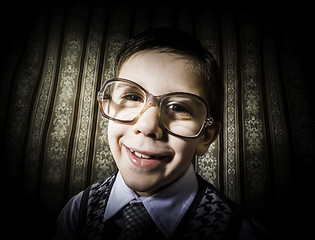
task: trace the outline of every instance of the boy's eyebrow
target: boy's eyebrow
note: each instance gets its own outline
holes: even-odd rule
[[[121,82],[116,82],[114,86],[115,88],[116,89],[127,88],[126,84],[121,84],[126,82],[119,83]],[[134,86],[130,86],[132,85],[128,86],[129,87],[136,87]],[[117,80],[119,80],[118,78]]]
[[[131,83],[127,83],[130,85],[122,84],[122,83],[126,83],[122,81],[121,83],[118,82],[115,83],[114,89],[117,91],[119,91],[121,89],[141,89],[142,91],[144,90],[140,88],[140,85],[138,85],[130,80],[128,81],[130,81],[135,85],[131,85]],[[120,80],[119,78],[116,80]],[[147,91],[146,89],[145,91]]]

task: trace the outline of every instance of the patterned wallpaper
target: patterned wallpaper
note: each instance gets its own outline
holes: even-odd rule
[[[253,12],[247,11],[235,13],[230,6],[201,5],[193,8],[187,4],[182,4],[176,8],[161,6],[117,4],[107,5],[100,1],[91,4],[80,2],[68,6],[57,3],[50,9],[39,14],[25,37],[23,51],[18,52],[19,59],[11,75],[6,74],[7,87],[1,90],[9,103],[1,119],[5,153],[6,177],[12,182],[21,182],[28,202],[32,203],[36,202],[47,212],[48,216],[55,216],[68,199],[92,183],[104,179],[116,170],[107,139],[107,120],[101,117],[96,102],[96,93],[104,81],[113,76],[112,63],[118,49],[131,36],[151,27],[164,26],[174,26],[193,33],[213,53],[221,68],[225,86],[224,117],[223,128],[220,136],[211,146],[205,155],[196,159],[194,163],[196,171],[232,199],[243,204],[255,216],[264,217],[272,205],[271,200],[286,201],[292,195],[292,166],[296,166],[296,155],[302,159],[297,163],[302,170],[313,164],[314,150],[314,124],[311,120],[311,109],[302,79],[302,70],[293,43],[293,39],[286,30],[275,31],[272,25],[260,23]]]

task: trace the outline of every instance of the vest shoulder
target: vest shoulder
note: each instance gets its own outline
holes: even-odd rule
[[[105,180],[94,183],[90,186],[90,191],[101,191],[113,184],[114,180],[115,181],[117,173],[114,173],[106,179]]]
[[[105,202],[102,204],[105,204],[108,197],[110,193],[112,187],[115,181],[116,177],[117,174],[115,173],[113,174],[105,180],[95,183],[90,186],[87,191],[89,192],[88,195],[88,205],[92,207],[95,206],[96,208],[100,201],[101,201]]]
[[[239,225],[239,222],[235,216],[239,214],[238,205],[223,195],[211,184],[197,174],[198,184],[198,191],[193,203],[184,218],[178,232],[180,237],[174,239],[224,239],[231,230],[230,225]]]
[[[97,239],[101,239],[102,234],[103,230],[103,217],[107,203],[108,198],[112,187],[115,181],[117,173],[114,173],[109,177],[105,180],[93,184],[85,190],[85,201],[83,198],[82,201],[81,208],[86,210],[81,211],[83,212],[81,219],[82,225],[81,229],[82,229],[78,239],[91,239],[95,240]]]
[[[216,203],[220,202],[232,210],[241,209],[242,207],[235,202],[228,198],[223,194],[216,189],[213,185],[204,179],[199,175],[197,173],[197,177],[199,186],[198,191],[197,198],[204,198],[211,202]]]

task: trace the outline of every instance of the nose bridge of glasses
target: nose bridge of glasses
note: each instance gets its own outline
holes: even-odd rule
[[[146,103],[139,115],[138,114],[137,119],[141,116],[142,116],[144,112],[146,112],[149,108],[154,107],[156,108],[157,113],[160,119],[160,117],[159,104],[160,100],[159,96],[155,96],[149,93],[147,93],[147,98]]]
[[[156,107],[158,108],[160,100],[160,97],[159,96],[155,96],[149,93],[148,92],[146,107],[147,110],[150,107]]]

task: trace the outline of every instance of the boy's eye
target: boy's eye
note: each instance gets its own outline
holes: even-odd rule
[[[128,101],[137,102],[144,102],[144,101],[143,97],[138,95],[139,94],[129,93],[124,95],[121,98]]]
[[[172,103],[174,104],[169,104],[167,107],[167,109],[172,111],[176,113],[187,114],[191,115],[191,111],[185,106],[180,104]]]

